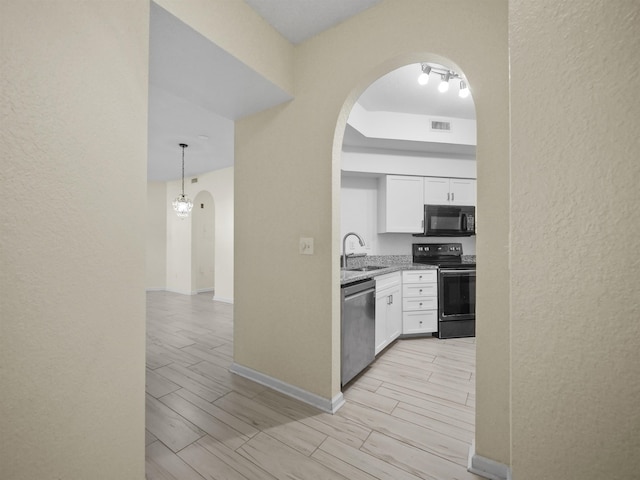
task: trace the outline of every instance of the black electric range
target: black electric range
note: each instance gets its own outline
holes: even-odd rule
[[[440,243],[436,244],[413,244],[413,263],[434,265],[438,267],[438,332],[433,335],[440,338],[475,337],[476,276],[476,264],[472,262],[467,262],[462,259],[463,252],[461,243]]]

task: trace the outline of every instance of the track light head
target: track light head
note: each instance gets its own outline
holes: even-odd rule
[[[468,87],[465,81],[464,80],[460,80],[460,84],[459,95],[460,98],[466,98],[469,96],[470,92]]]
[[[438,87],[438,90],[442,93],[448,92],[449,86],[450,73],[448,72],[442,75],[441,76],[441,81]]]
[[[421,66],[422,72],[418,78],[418,83],[421,85],[425,85],[427,84],[429,80],[429,76],[431,69],[432,68],[425,63],[422,63]]]

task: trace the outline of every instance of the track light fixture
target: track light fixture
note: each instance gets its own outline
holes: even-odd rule
[[[438,90],[442,93],[448,92],[450,85],[450,80],[455,79],[459,79],[459,90],[458,94],[460,98],[466,98],[470,95],[470,91],[466,82],[458,73],[445,67],[438,65],[430,65],[424,62],[420,64],[421,68],[421,73],[418,78],[418,83],[421,85],[426,85],[429,80],[429,74],[434,73],[440,75],[441,80],[438,86]]]
[[[431,71],[431,67],[427,64],[422,62],[421,66],[422,72],[418,78],[418,83],[421,85],[425,85],[428,83],[429,79],[429,75]]]

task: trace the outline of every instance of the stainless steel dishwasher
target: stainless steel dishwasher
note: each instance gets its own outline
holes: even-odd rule
[[[343,286],[341,290],[342,299],[341,306],[341,385],[345,385],[372,362],[375,357],[375,280],[369,279],[353,284]]]

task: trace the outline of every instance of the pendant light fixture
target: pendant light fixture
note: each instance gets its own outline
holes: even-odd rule
[[[193,208],[193,204],[189,198],[185,195],[184,190],[184,149],[189,145],[182,143],[178,145],[182,148],[182,192],[172,203],[173,207],[177,214],[177,216],[182,218],[187,217]]]

